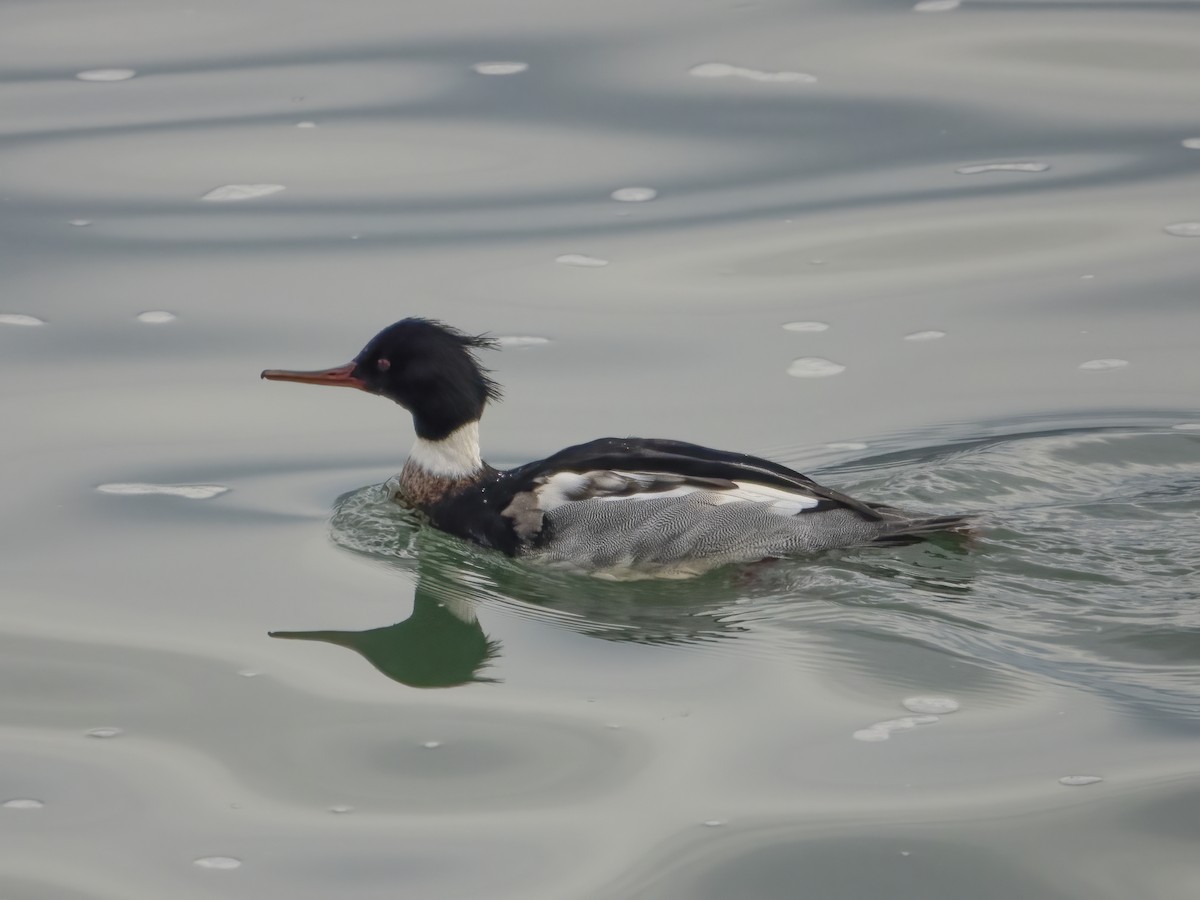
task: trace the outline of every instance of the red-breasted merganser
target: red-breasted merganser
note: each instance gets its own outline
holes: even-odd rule
[[[688,577],[718,566],[866,544],[910,543],[937,532],[966,530],[968,522],[960,516],[921,516],[844,495],[782,465],[763,459],[672,440],[604,437],[503,472],[482,461],[477,428],[486,404],[501,394],[473,351],[497,347],[489,338],[469,335],[431,319],[407,318],[382,330],[346,365],[322,371],[263,370],[263,379],[356,388],[393,400],[411,413],[417,438],[400,475],[394,499],[424,514],[434,527],[485,547],[607,577]]]

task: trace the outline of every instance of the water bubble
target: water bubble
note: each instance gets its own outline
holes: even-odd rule
[[[1044,172],[1051,169],[1051,165],[1043,162],[1029,161],[1012,162],[969,165],[960,167],[955,170],[958,174],[970,175],[993,172],[1013,172],[1036,173]]]
[[[939,330],[927,330],[910,333],[903,336],[903,340],[913,342],[923,342],[937,340],[945,337],[947,333]]]
[[[609,261],[605,259],[579,254],[564,254],[556,257],[555,262],[564,265],[579,267],[603,267],[609,265]]]
[[[858,451],[868,449],[868,444],[861,442],[832,442],[825,445],[829,449],[835,450]]]
[[[494,340],[502,346],[509,347],[522,348],[542,345],[550,343],[550,339],[544,337],[520,335],[506,335],[494,337]]]
[[[199,867],[209,869],[228,870],[237,869],[242,865],[242,861],[233,857],[223,856],[200,857],[193,861],[193,864]]]
[[[472,69],[478,74],[494,76],[499,76],[517,74],[526,71],[529,67],[529,63],[514,61],[507,62],[484,62],[473,64]]]
[[[423,742],[421,746],[425,749],[434,749],[438,748],[442,745],[441,741],[433,740]]]
[[[703,822],[702,824],[706,827],[714,828],[723,826],[727,823],[725,820],[717,819],[711,819]]]
[[[72,219],[74,220],[69,220],[68,224],[75,227],[85,227],[89,226],[93,224],[91,220],[83,219]]]
[[[302,129],[312,129],[317,127],[316,123],[312,121],[303,121],[296,123],[295,127]]]
[[[31,798],[13,798],[0,804],[3,808],[14,809],[38,809],[43,808],[45,804],[39,800]]]
[[[938,715],[943,715],[955,712],[960,708],[959,702],[951,697],[943,696],[913,696],[903,699],[902,704],[908,711],[919,714]]]
[[[229,184],[217,187],[204,194],[200,199],[209,202],[235,202],[249,200],[271,195],[286,190],[284,185],[263,183],[261,184]]]
[[[1130,364],[1127,360],[1115,358],[1102,358],[1085,361],[1077,367],[1082,370],[1107,370],[1126,367]]]
[[[137,320],[143,323],[150,324],[166,324],[176,320],[177,316],[169,311],[159,310],[141,312],[136,316]]]
[[[1181,222],[1166,225],[1163,229],[1166,233],[1174,236],[1185,237],[1200,237],[1200,222]]]
[[[1058,778],[1058,783],[1067,786],[1085,786],[1102,782],[1103,778],[1098,776],[1090,775],[1069,775]]]
[[[773,72],[758,70],[722,63],[705,63],[694,66],[688,70],[691,76],[703,78],[714,78],[737,77],[759,82],[792,83],[815,83],[818,79],[811,74],[792,71],[781,71]]]
[[[829,329],[830,326],[826,323],[818,321],[797,321],[783,324],[782,328],[789,331],[809,333],[812,332],[823,332]]]
[[[336,805],[329,808],[329,812],[336,814],[346,814],[354,811],[354,807],[349,805]]]
[[[911,851],[899,851],[899,854],[903,857],[907,857],[911,855]]]
[[[1188,149],[1200,150],[1200,138],[1188,138],[1181,142],[1184,147]]]
[[[910,730],[919,726],[933,724],[939,721],[939,717],[935,715],[918,715],[883,721],[871,725],[864,729],[857,730],[853,734],[854,739],[866,742],[879,742],[889,740],[892,732]]]
[[[155,494],[181,497],[189,499],[209,499],[230,491],[229,487],[217,485],[171,485],[144,483],[110,483],[97,486],[97,490],[104,493],[123,495],[138,495]]]
[[[89,730],[86,734],[90,737],[102,739],[115,737],[122,734],[123,730],[117,727],[100,727]]]
[[[648,187],[627,187],[614,190],[610,195],[613,200],[624,202],[644,202],[652,200],[657,197],[658,193],[656,189]]]
[[[827,359],[816,357],[804,357],[793,360],[787,370],[787,374],[800,378],[817,378],[833,376],[846,370],[845,366]]]
[[[132,79],[137,73],[134,69],[113,68],[107,69],[86,70],[76,73],[75,79],[87,82],[116,82]]]
[[[37,326],[46,324],[45,321],[30,315],[14,313],[0,313],[0,325],[31,326]]]
[[[262,673],[257,670],[248,668],[245,668],[238,670],[237,675],[246,678],[251,678],[260,676]]]

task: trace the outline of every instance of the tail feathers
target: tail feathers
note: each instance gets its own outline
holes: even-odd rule
[[[890,513],[897,513],[896,518],[886,522],[884,529],[871,543],[892,546],[916,543],[938,534],[949,533],[969,537],[974,531],[969,520],[964,516],[950,515],[916,518],[903,514],[891,507],[877,506],[880,511]]]

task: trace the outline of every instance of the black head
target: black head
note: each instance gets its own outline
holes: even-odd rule
[[[334,369],[312,372],[266,370],[261,374],[264,379],[353,387],[391,399],[411,412],[418,436],[430,440],[441,440],[462,425],[479,419],[488,400],[499,398],[500,391],[475,356],[475,349],[495,349],[495,342],[483,337],[469,335],[436,321],[420,318],[407,318],[380,331],[349,364]]]

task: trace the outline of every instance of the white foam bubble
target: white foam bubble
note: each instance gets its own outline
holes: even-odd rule
[[[1200,237],[1200,222],[1180,222],[1167,225],[1163,227],[1164,232],[1173,236],[1184,237]]]
[[[902,700],[902,704],[908,711],[919,714],[935,715],[939,716],[953,713],[960,709],[960,703],[955,699],[945,696],[911,696]]]
[[[1103,778],[1098,776],[1090,775],[1069,775],[1058,778],[1058,783],[1067,786],[1086,786],[1102,782]]]
[[[516,61],[509,61],[505,62],[484,62],[473,64],[472,69],[479,74],[493,76],[500,76],[516,74],[524,72],[530,67],[528,63]]]
[[[38,326],[46,324],[44,320],[27,314],[11,313],[0,313],[0,325],[29,326]]]
[[[1181,423],[1172,426],[1173,430],[1182,431],[1200,431],[1200,423]]]
[[[628,187],[615,190],[610,194],[611,199],[621,202],[644,202],[652,200],[656,198],[659,193],[656,189],[648,187]]]
[[[74,227],[85,227],[89,226],[93,224],[91,220],[83,219],[74,219],[68,221],[68,224]]]
[[[848,442],[832,442],[825,445],[829,449],[835,450],[858,451],[868,449],[868,444],[860,442]]]
[[[689,69],[689,74],[695,77],[706,78],[716,78],[737,77],[759,82],[786,83],[815,83],[818,79],[813,75],[807,73],[792,71],[780,71],[772,72],[753,69],[722,63],[715,62],[696,65]]]
[[[86,734],[90,737],[103,739],[116,737],[122,734],[123,730],[117,727],[100,727],[89,730]]]
[[[933,724],[939,721],[939,717],[935,715],[917,715],[882,721],[873,724],[863,729],[858,730],[853,733],[854,739],[866,742],[877,742],[889,740],[893,732],[910,730],[919,726]]]
[[[827,331],[830,326],[826,323],[818,321],[796,321],[783,324],[782,328],[789,331],[806,333],[821,332]]]
[[[956,174],[970,175],[994,172],[1009,172],[1038,173],[1047,171],[1051,169],[1051,165],[1047,163],[1034,161],[1023,161],[1019,162],[1009,162],[969,165],[956,168]]]
[[[245,668],[238,670],[237,675],[246,678],[251,678],[260,676],[261,672],[257,670],[248,668]]]
[[[497,336],[493,339],[502,346],[520,348],[544,345],[550,343],[550,339],[538,336],[520,335],[504,335]]]
[[[1108,370],[1126,367],[1130,364],[1127,360],[1116,358],[1102,358],[1085,361],[1077,367],[1082,370]]]
[[[913,6],[913,11],[921,13],[941,12],[950,11],[958,8],[961,4],[961,0],[921,0]]]
[[[605,259],[590,256],[582,254],[564,254],[556,257],[555,262],[564,265],[579,267],[603,267],[609,265],[609,261]]]
[[[443,745],[441,742],[436,740],[431,740],[423,742],[421,746],[425,749],[436,749]]]
[[[193,864],[199,867],[208,869],[227,870],[237,869],[242,865],[242,861],[234,857],[222,856],[199,857],[193,861]]]
[[[213,202],[236,202],[265,197],[285,190],[285,186],[278,184],[260,183],[256,184],[229,184],[220,186],[209,191],[200,198],[202,201]]]
[[[0,806],[9,809],[38,809],[43,808],[45,804],[39,800],[31,798],[15,798],[4,801]]]
[[[940,339],[945,337],[947,333],[939,330],[926,330],[911,333],[904,335],[903,340],[913,342],[926,342]]]
[[[143,323],[150,324],[166,324],[176,320],[177,316],[169,311],[161,310],[155,310],[141,312],[136,316],[137,320]]]
[[[302,121],[296,123],[295,127],[301,129],[312,129],[317,127],[317,123],[310,121]]]
[[[329,812],[336,814],[346,814],[354,811],[354,807],[349,805],[336,805],[329,808]]]
[[[1184,147],[1188,149],[1200,150],[1200,137],[1192,138],[1185,139],[1181,142]]]
[[[137,74],[136,70],[123,68],[112,68],[110,69],[103,69],[87,70],[76,73],[75,79],[87,82],[117,82],[131,79]]]
[[[712,828],[721,827],[727,824],[725,820],[717,819],[711,819],[703,822],[702,824],[706,827]]]
[[[787,374],[800,378],[817,378],[833,376],[845,371],[845,366],[824,358],[814,357],[804,357],[793,360],[787,370]]]
[[[172,485],[145,483],[110,483],[97,486],[97,490],[107,494],[130,495],[167,495],[200,500],[213,498],[229,491],[229,487],[217,485]]]

